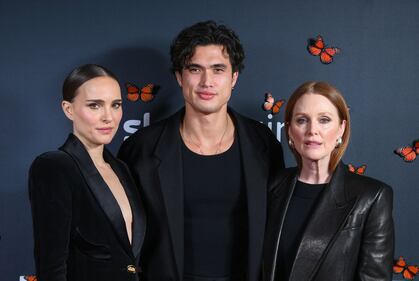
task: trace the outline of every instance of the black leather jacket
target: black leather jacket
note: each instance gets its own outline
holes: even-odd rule
[[[312,280],[319,281],[374,280],[392,280],[392,267],[394,247],[394,229],[392,215],[392,189],[388,185],[371,178],[350,173],[345,165],[340,163],[334,173],[330,183],[322,193],[301,239],[290,275],[290,281],[305,281]],[[277,253],[281,232],[289,201],[292,195],[297,178],[298,169],[294,168],[284,170],[272,183],[269,193],[269,203],[267,227],[265,234],[262,280],[267,281],[273,281],[277,279],[275,269],[277,262]]]

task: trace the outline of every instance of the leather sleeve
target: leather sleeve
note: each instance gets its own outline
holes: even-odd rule
[[[384,185],[379,191],[372,205],[368,215],[363,234],[357,274],[357,280],[367,281],[371,280],[378,281],[392,281],[392,269],[394,249],[394,228],[392,214],[393,196],[392,189],[388,186]]]
[[[29,194],[32,211],[34,243],[34,251],[37,279],[40,281],[66,281],[66,264],[69,251],[69,246],[72,212],[72,193],[69,184],[70,180],[67,173],[68,167],[53,157],[43,156],[39,156],[33,163],[29,172]]]

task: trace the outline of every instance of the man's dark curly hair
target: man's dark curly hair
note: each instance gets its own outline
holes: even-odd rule
[[[170,51],[173,73],[177,72],[181,73],[185,66],[194,54],[195,49],[197,46],[220,45],[227,51],[233,72],[241,72],[244,67],[243,61],[245,56],[243,48],[238,37],[234,32],[234,31],[224,25],[219,25],[213,21],[207,21],[203,22],[199,22],[181,31],[171,44]]]

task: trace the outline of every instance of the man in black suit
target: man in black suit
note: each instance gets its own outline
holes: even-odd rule
[[[179,281],[186,280],[200,281],[215,280],[219,281],[258,280],[260,274],[263,239],[266,219],[267,185],[270,176],[284,167],[282,149],[272,132],[264,125],[240,115],[228,107],[228,101],[243,65],[244,51],[236,34],[225,26],[209,21],[197,23],[181,31],[171,45],[172,69],[181,88],[186,106],[172,116],[137,132],[124,142],[118,156],[128,164],[139,187],[145,204],[148,220],[147,231],[141,258],[144,279],[151,281],[170,280]]]

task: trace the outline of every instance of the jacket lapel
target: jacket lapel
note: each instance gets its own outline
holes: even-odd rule
[[[70,155],[76,163],[86,183],[104,212],[107,216],[115,232],[118,239],[129,256],[133,257],[133,255],[127,234],[124,220],[121,211],[117,202],[109,188],[94,165],[94,164],[84,146],[74,134],[70,134],[66,142],[60,149]]]
[[[269,174],[269,158],[267,154],[268,149],[264,143],[260,141],[260,137],[256,134],[254,129],[247,127],[241,116],[229,109],[235,122],[240,147],[245,189],[246,187],[248,225],[248,262],[247,266],[248,270],[248,280],[257,280],[259,275],[258,266],[262,257],[263,241],[266,219],[266,212],[267,192],[266,188]]]
[[[181,141],[179,128],[184,111],[180,110],[176,115],[167,122],[160,138],[157,143],[154,154],[159,163],[157,168],[167,216],[177,268],[178,270],[179,280],[183,280],[184,242],[184,205],[183,182],[183,173],[181,151]]]
[[[342,163],[337,168],[328,186],[323,190],[312,216],[305,230],[298,250],[296,256],[290,276],[290,281],[305,280],[312,280],[315,276],[320,265],[334,241],[341,228],[342,228],[347,217],[350,213],[354,204],[355,200],[348,201],[345,192],[345,170]]]
[[[121,182],[121,183],[124,188],[125,192],[130,204],[133,219],[132,228],[132,241],[131,246],[135,258],[139,255],[144,239],[146,228],[146,220],[144,208],[137,189],[134,184],[134,180],[130,176],[128,169],[124,164],[119,162],[106,150],[104,152],[105,161],[109,163]],[[124,228],[125,231],[125,225]]]
[[[297,178],[297,169],[284,169],[273,181],[271,185],[274,187],[279,186],[269,194],[268,214],[267,231],[265,235],[264,251],[263,274],[262,280],[274,281],[277,262],[277,255],[279,248],[279,243],[286,214],[292,194],[294,190]]]
[[[244,180],[246,188],[248,215],[248,227],[249,231],[248,236],[248,268],[255,268],[254,265],[259,263],[261,258],[265,224],[266,220],[266,187],[269,173],[269,169],[267,153],[267,147],[259,141],[259,136],[257,136],[253,130],[245,126],[241,116],[229,109],[235,123],[238,135],[242,161]],[[168,218],[168,222],[172,240],[180,281],[183,277],[184,247],[184,209],[183,176],[181,153],[181,141],[179,127],[185,110],[180,110],[175,117],[168,121],[156,146],[155,152],[155,156],[159,161],[158,170],[160,183]],[[259,272],[249,272],[249,275],[257,276]],[[256,279],[256,277],[248,279]]]

